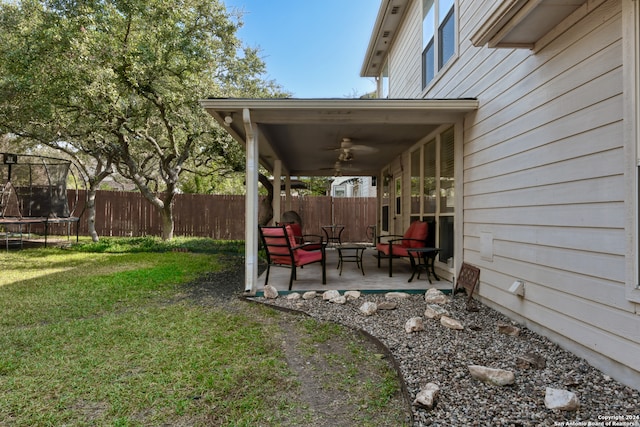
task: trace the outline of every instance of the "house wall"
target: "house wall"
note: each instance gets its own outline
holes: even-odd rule
[[[625,213],[625,165],[623,137],[622,24],[621,0],[606,1],[540,50],[477,48],[469,40],[492,7],[493,1],[462,0],[458,2],[458,54],[425,92],[421,91],[421,1],[414,1],[389,55],[390,98],[450,98],[473,97],[480,101],[480,109],[466,117],[463,128],[463,149],[456,161],[461,166],[464,186],[462,231],[456,230],[465,261],[481,268],[479,299],[553,339],[617,379],[640,389],[640,322],[638,306],[625,297],[626,218]],[[515,280],[525,281],[525,297],[518,297],[507,291]]]

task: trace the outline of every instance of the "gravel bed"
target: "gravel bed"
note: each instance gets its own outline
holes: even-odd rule
[[[424,294],[415,294],[403,299],[394,299],[398,306],[392,310],[380,310],[372,316],[365,316],[358,308],[366,301],[385,302],[385,294],[363,294],[360,298],[342,305],[324,301],[320,297],[310,300],[289,300],[282,296],[276,299],[252,298],[260,302],[306,313],[318,319],[335,322],[364,331],[380,340],[395,358],[411,401],[428,382],[439,384],[440,393],[436,406],[430,410],[412,406],[414,426],[568,426],[572,425],[633,426],[640,425],[640,392],[617,382],[591,366],[584,360],[562,349],[550,341],[523,327],[517,337],[498,332],[497,325],[501,323],[517,326],[506,317],[484,305],[474,304],[478,311],[467,311],[465,295],[459,294],[448,303],[443,305],[454,319],[459,320],[465,327],[459,332],[443,327],[439,321],[424,318],[425,305]],[[470,377],[468,365],[480,365],[512,371],[516,377],[515,384],[507,386],[492,386]],[[577,395],[581,406],[575,411],[550,410],[546,408],[544,400],[546,387],[571,391]],[[544,358],[547,365],[543,368],[527,367],[518,362],[518,357],[532,352]],[[404,324],[411,317],[423,317],[425,331],[405,333]]]

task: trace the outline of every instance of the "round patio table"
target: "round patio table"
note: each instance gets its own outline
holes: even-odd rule
[[[327,239],[328,244],[334,243],[340,245],[341,243],[341,235],[345,228],[345,225],[326,225],[321,227]]]

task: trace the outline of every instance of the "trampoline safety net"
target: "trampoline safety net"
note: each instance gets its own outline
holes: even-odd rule
[[[9,217],[26,218],[30,217],[59,218],[67,218],[71,216],[67,195],[67,182],[71,164],[68,160],[29,155],[19,155],[3,153],[0,168],[0,176],[2,180],[0,203],[0,217],[5,218]]]

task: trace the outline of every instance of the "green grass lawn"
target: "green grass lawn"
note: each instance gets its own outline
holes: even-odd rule
[[[239,242],[224,243],[203,239],[177,239],[168,245],[153,239],[104,239],[100,244],[85,244],[69,249],[35,249],[0,253],[0,426],[96,426],[202,425],[221,426],[304,425],[306,417],[304,404],[295,400],[297,385],[287,367],[277,338],[281,332],[268,320],[279,314],[270,309],[242,302],[243,309],[228,310],[195,303],[184,297],[183,285],[203,274],[225,268],[224,260],[243,251]],[[387,380],[372,392],[371,407],[397,391]],[[175,246],[188,248],[189,252],[171,251]]]

